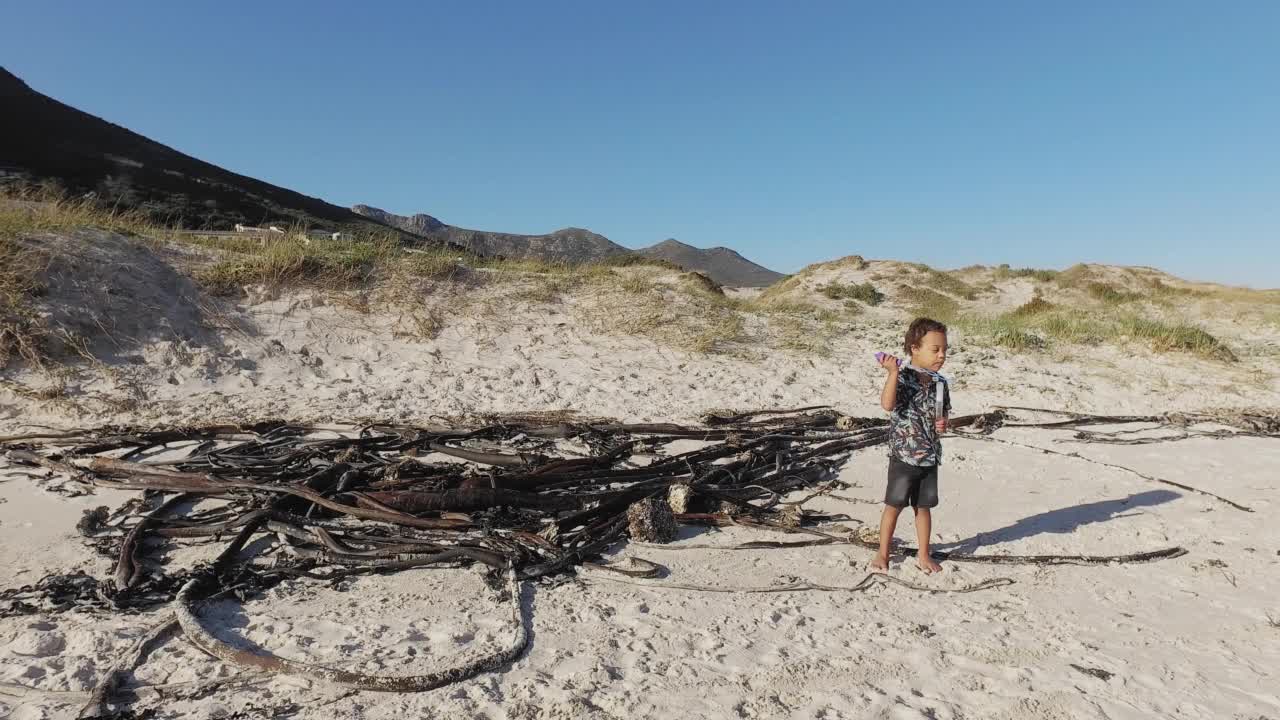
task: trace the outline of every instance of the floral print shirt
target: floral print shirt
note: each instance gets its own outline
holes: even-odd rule
[[[890,416],[890,434],[889,456],[907,464],[918,466],[936,466],[942,463],[941,440],[935,427],[936,413],[936,379],[922,383],[918,371],[903,367],[898,376],[895,407]],[[944,417],[950,415],[951,407],[949,387],[943,382]]]

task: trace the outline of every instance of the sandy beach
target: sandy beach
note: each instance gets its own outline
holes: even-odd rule
[[[862,592],[705,592],[662,585],[754,590],[797,581],[848,588],[863,578],[872,552],[856,544],[776,549],[716,549],[779,536],[751,528],[684,527],[671,545],[618,544],[607,559],[643,558],[669,568],[667,579],[626,584],[593,570],[521,585],[519,598],[531,637],[528,649],[509,667],[417,695],[357,692],[287,675],[260,675],[211,658],[178,637],[168,638],[127,680],[134,710],[148,717],[453,718],[741,717],[746,718],[1258,718],[1279,716],[1280,531],[1274,524],[1280,451],[1273,438],[1196,436],[1133,446],[1082,442],[1069,431],[1003,428],[988,438],[948,437],[934,527],[936,548],[958,553],[1119,555],[1182,546],[1182,557],[1135,565],[1053,566],[944,562],[944,573],[928,577],[896,558],[890,575],[935,589],[956,589],[1006,577],[1012,583],[968,594],[926,594],[888,583]],[[32,397],[43,376],[17,374],[0,393],[0,435],[111,425],[167,426],[276,417],[350,427],[370,418],[409,423],[519,411],[568,411],[623,420],[695,423],[706,410],[828,405],[847,415],[877,417],[882,372],[870,355],[900,344],[901,320],[872,313],[832,339],[831,353],[706,354],[674,348],[645,337],[586,329],[577,305],[592,299],[569,295],[553,306],[512,303],[497,316],[451,316],[433,339],[404,336],[402,314],[353,310],[322,291],[248,294],[211,322],[189,281],[143,253],[127,263],[97,265],[77,294],[118,286],[138,291],[128,302],[162,309],[148,315],[112,312],[137,342],[121,344],[56,397]],[[215,602],[205,616],[221,638],[245,640],[284,656],[338,668],[395,674],[426,673],[494,650],[512,633],[510,605],[475,569],[424,569],[326,584],[291,580],[246,603]],[[1152,414],[1280,407],[1273,353],[1260,351],[1232,363],[1113,346],[1018,354],[973,343],[957,331],[947,366],[957,415],[1016,405],[1105,414]],[[73,718],[112,660],[153,624],[158,615],[71,611],[0,619],[0,718]],[[49,574],[110,575],[113,559],[93,551],[75,527],[85,509],[118,506],[137,493],[85,489],[61,476],[0,460],[0,537],[6,588],[30,584]],[[839,469],[840,497],[816,497],[807,508],[847,515],[846,530],[876,527],[884,485],[884,447],[857,452]],[[164,561],[185,564],[210,557],[215,547],[172,542]],[[1205,489],[1249,508],[1248,512],[1149,478]],[[1140,425],[1133,438],[1168,436],[1169,429]],[[914,527],[905,516],[896,535],[914,544]],[[169,337],[141,328],[161,318]]]

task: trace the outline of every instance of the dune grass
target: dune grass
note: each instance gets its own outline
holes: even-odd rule
[[[819,292],[826,297],[836,300],[856,300],[868,305],[879,305],[886,297],[870,283],[852,284],[844,284],[832,282],[818,288]]]
[[[271,239],[257,246],[243,247],[237,238],[236,248],[230,255],[197,272],[196,279],[215,292],[230,292],[251,284],[303,286],[318,285],[334,289],[344,289],[371,279],[376,270],[399,252],[393,243],[379,240],[367,241],[315,240],[296,235],[290,235],[280,239]]]
[[[162,242],[175,242],[207,249],[210,260],[193,275],[210,290],[230,293],[250,284],[382,292],[402,281],[404,290],[399,297],[410,313],[403,331],[417,337],[432,338],[446,322],[439,312],[422,312],[419,292],[434,282],[511,286],[510,292],[496,294],[493,302],[559,303],[569,292],[594,297],[593,329],[642,336],[694,352],[733,352],[747,340],[802,353],[829,354],[834,341],[867,306],[881,303],[885,297],[872,283],[829,283],[817,289],[824,296],[842,302],[840,308],[824,308],[783,296],[803,282],[800,275],[785,278],[750,301],[726,296],[720,287],[693,273],[673,276],[674,266],[637,255],[620,255],[587,265],[516,259],[487,258],[444,247],[405,247],[394,233],[360,235],[342,240],[306,237],[305,228],[294,228],[278,237],[206,237],[174,234],[137,214],[116,212],[79,200],[22,197],[0,202],[0,367],[15,355],[38,362],[44,340],[35,303],[42,290],[38,268],[49,260],[31,238],[42,232],[66,232],[90,225]],[[1064,271],[996,268],[997,277],[1025,277],[1081,290],[1098,304],[1084,309],[1051,303],[1038,296],[1017,309],[992,316],[963,312],[956,298],[976,299],[982,289],[924,265],[915,265],[917,286],[900,285],[899,296],[915,314],[932,316],[995,345],[1018,351],[1032,351],[1053,344],[1139,343],[1159,352],[1183,352],[1226,361],[1236,358],[1224,343],[1196,326],[1145,317],[1128,307],[1138,301],[1201,297],[1253,308],[1264,317],[1280,304],[1280,292],[1182,287],[1137,274],[1138,290],[1104,282],[1093,269],[1080,264]],[[853,256],[835,262],[863,268],[866,261]],[[748,337],[747,320],[753,317],[752,328],[764,327],[760,337]]]
[[[959,313],[959,303],[953,298],[926,287],[920,287],[901,285],[899,289],[899,297],[909,308],[912,313],[918,316],[931,317],[945,322],[944,318],[956,317]]]
[[[782,296],[802,286],[804,272],[802,269],[801,273],[787,277],[767,287],[755,298],[762,303],[766,303]]]
[[[36,300],[45,290],[41,277],[53,259],[40,240],[41,234],[74,232],[89,227],[96,227],[127,235],[155,237],[165,232],[140,213],[103,208],[84,198],[69,198],[52,188],[26,188],[0,194],[0,370],[16,358],[21,358],[35,367],[44,368],[51,352],[50,341],[56,336],[37,311]]]
[[[930,289],[967,300],[976,300],[981,293],[979,289],[946,272],[938,270],[922,263],[911,263],[909,266],[918,272],[924,275],[923,284]]]
[[[1057,310],[1059,306],[1045,300],[1037,294],[1029,301],[1010,312],[1013,317],[1029,317],[1043,314]]]
[[[0,194],[0,236],[11,237],[49,232],[68,232],[88,227],[96,227],[128,235],[159,236],[167,230],[155,224],[144,214],[138,211],[100,207],[87,198],[69,198],[53,190],[36,189],[24,191]]]
[[[1108,305],[1120,305],[1145,300],[1144,294],[1121,289],[1112,284],[1100,282],[1088,282],[1085,287],[1087,294],[1092,298]]]
[[[734,353],[747,338],[745,321],[740,302],[725,297],[718,287],[690,273],[675,276],[661,268],[634,268],[634,274],[624,274],[603,282],[598,280],[590,283],[576,301],[575,315],[591,332],[642,337],[662,345],[695,353],[714,354]]]
[[[1237,356],[1227,345],[1201,328],[1189,324],[1148,318],[1129,312],[1092,312],[1060,307],[1039,298],[1034,299],[1014,310],[996,315],[961,313],[950,306],[936,304],[920,308],[921,312],[993,345],[1017,351],[1039,350],[1055,342],[1080,345],[1123,344],[1145,345],[1155,352],[1181,352],[1224,362],[1236,362]]]
[[[1025,268],[1012,268],[1006,264],[1002,264],[995,269],[993,275],[996,280],[1000,280],[1014,278],[1028,278],[1042,282],[1048,282],[1054,280],[1059,275],[1059,271],[1047,269]]]
[[[0,369],[5,368],[14,357],[19,357],[39,366],[45,354],[43,346],[47,331],[34,306],[34,300],[44,289],[40,281],[40,268],[49,262],[47,255],[37,248],[0,233]]]

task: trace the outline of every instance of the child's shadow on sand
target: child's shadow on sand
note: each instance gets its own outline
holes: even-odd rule
[[[936,549],[954,553],[968,553],[984,545],[1009,542],[1048,533],[1061,534],[1070,533],[1085,525],[1108,521],[1136,508],[1161,504],[1182,497],[1177,493],[1166,490],[1153,490],[1132,495],[1127,498],[1089,503],[1054,510],[1026,517],[1006,527],[979,533],[969,538],[944,545],[935,545]]]

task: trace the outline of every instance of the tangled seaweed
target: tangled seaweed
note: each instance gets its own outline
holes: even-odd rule
[[[633,424],[537,415],[496,417],[477,427],[419,427],[377,422],[344,432],[284,422],[155,429],[116,427],[0,438],[9,461],[65,474],[82,486],[145,491],[143,499],[114,513],[99,508],[82,519],[80,531],[100,547],[106,542],[116,561],[114,576],[104,580],[81,574],[51,576],[31,585],[0,592],[0,616],[80,610],[139,611],[172,602],[177,612],[163,627],[181,626],[184,636],[206,651],[231,662],[270,671],[302,674],[355,688],[403,691],[428,689],[500,667],[521,653],[527,641],[520,614],[519,583],[568,572],[584,564],[601,569],[600,556],[622,540],[668,540],[676,524],[740,525],[806,536],[801,542],[748,542],[752,548],[865,542],[856,535],[830,533],[821,526],[847,517],[810,512],[781,498],[794,491],[838,486],[833,473],[854,451],[888,442],[885,419],[844,417],[825,407],[708,415],[701,427],[661,423]],[[505,583],[513,609],[513,641],[493,656],[424,677],[377,677],[317,668],[225,646],[200,626],[199,607],[212,598],[250,598],[286,579],[334,583],[355,575],[476,564],[491,568],[495,584]],[[1077,430],[1088,425],[1143,423],[1184,429],[1224,417],[1161,416],[1107,417],[1061,413],[1055,421],[1012,423],[1007,409],[952,419],[950,428],[973,437],[988,437],[1004,424]],[[215,562],[171,573],[147,556],[163,539],[228,543]],[[949,560],[1034,564],[1147,562],[1184,554],[1179,547],[1126,556],[949,556]],[[1260,414],[1211,432],[1276,437],[1280,429]],[[111,686],[121,674],[113,670],[86,716],[105,712]],[[1081,430],[1085,442],[1112,442],[1117,436]],[[702,440],[702,447],[674,453],[673,442]],[[799,582],[787,590],[840,590]],[[279,551],[269,564],[260,556],[268,546]],[[861,591],[880,582],[876,580],[843,589]],[[256,535],[275,539],[269,543],[248,544]],[[123,667],[140,661],[141,649]]]

